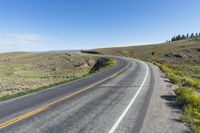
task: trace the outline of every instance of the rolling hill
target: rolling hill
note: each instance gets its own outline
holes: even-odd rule
[[[12,52],[8,53],[1,53],[0,56],[0,97],[2,96],[16,94],[16,93],[38,88],[62,82],[67,81],[80,77],[89,73],[97,61],[98,59],[97,57],[85,55],[84,54],[67,52]]]
[[[200,64],[200,38],[195,38],[193,39],[188,39],[177,41],[165,43],[137,46],[121,47],[107,48],[93,49],[96,51],[100,53],[100,54],[117,55],[130,57],[142,59],[144,60],[155,61],[162,63],[169,64],[175,64],[192,65],[199,66]]]

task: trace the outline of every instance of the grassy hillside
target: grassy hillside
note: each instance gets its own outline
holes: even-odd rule
[[[196,78],[200,79],[200,38],[194,38],[196,39],[191,39],[176,41],[168,43],[159,44],[153,45],[133,46],[127,47],[107,48],[100,49],[96,49],[94,50],[102,54],[117,55],[130,57],[134,58],[138,58],[143,60],[147,60],[153,62],[164,64],[178,71],[181,69],[182,72],[195,78]]]
[[[183,110],[183,114],[181,118],[183,121],[188,122],[195,133],[200,133],[200,38],[195,38],[191,39],[188,39],[153,45],[134,46],[126,47],[109,48],[97,49],[93,50],[101,54],[113,55],[117,55],[129,57],[136,58],[152,62],[158,66],[159,66],[162,71],[166,73],[167,77],[169,78],[171,82],[180,86],[175,91],[177,103]]]
[[[200,65],[200,38],[195,38],[197,39],[192,39],[176,41],[168,43],[159,44],[153,45],[134,46],[126,47],[106,48],[100,49],[95,49],[95,51],[97,51],[103,54],[108,54],[117,55],[128,56],[130,57],[143,59],[160,62],[161,63],[172,64],[170,63],[181,64],[196,65]]]
[[[78,78],[88,74],[92,71],[94,73],[94,67],[97,62],[103,62],[102,65],[106,65],[107,60],[99,57],[90,56],[82,54],[77,53],[59,52],[47,52],[39,53],[14,52],[10,53],[4,53],[0,54],[0,97],[13,95],[22,92],[28,92],[26,91],[37,89],[42,87],[56,84]]]

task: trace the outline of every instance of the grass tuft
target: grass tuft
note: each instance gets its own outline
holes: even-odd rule
[[[179,88],[175,90],[177,103],[183,108],[183,112],[181,118],[184,121],[190,124],[192,129],[195,133],[200,133],[200,96],[194,94],[194,90],[189,88]]]
[[[200,80],[194,79],[190,77],[185,77],[183,81],[182,82],[185,86],[194,87],[198,89],[200,88]]]
[[[162,64],[157,65],[159,66],[161,70],[165,73],[172,83],[176,84],[180,84],[181,83],[181,79],[180,76],[178,76],[166,66]]]

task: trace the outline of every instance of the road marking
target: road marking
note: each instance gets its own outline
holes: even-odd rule
[[[49,107],[41,107],[39,108],[38,108],[32,111],[17,117],[8,121],[3,123],[0,125],[0,129],[4,128],[17,122],[29,117],[34,115],[42,111],[43,111]]]
[[[146,72],[145,77],[140,87],[134,96],[131,100],[130,102],[123,112],[112,127],[109,132],[110,133],[114,133],[120,123],[123,119],[126,114],[134,102],[136,98],[140,92],[143,87],[146,80],[148,76],[148,68],[147,64],[143,63],[145,62],[139,61],[141,62],[145,65],[146,69]]]
[[[61,84],[56,86],[50,87],[46,89],[38,91],[25,95],[11,99],[4,101],[0,101],[0,105],[2,105],[6,103],[11,102],[18,99],[26,97],[31,95],[35,95],[42,92],[47,91],[54,89],[56,88],[54,87],[58,87],[70,84],[84,79],[87,78],[92,77],[96,75],[104,72],[105,71],[109,70],[111,68],[107,68],[109,69],[106,69],[102,71],[96,73],[83,77],[79,79],[73,80],[69,82]]]
[[[85,91],[88,90],[93,87],[107,80],[115,77],[129,67],[130,63],[130,61],[125,67],[113,74],[104,79],[101,80],[83,89],[71,94],[72,95],[69,95],[57,100],[50,103],[42,106],[36,109],[21,115],[17,117],[2,123],[0,123],[0,129],[4,128],[17,122],[23,120],[27,118],[43,111],[47,109],[51,106],[55,104],[70,98],[71,97],[72,97]]]

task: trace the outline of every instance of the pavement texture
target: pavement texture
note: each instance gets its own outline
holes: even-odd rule
[[[130,64],[127,69],[117,76],[103,82],[85,91],[51,106],[47,109],[39,113],[1,129],[0,130],[1,133],[76,133],[112,133],[111,129],[116,123],[125,111],[130,102],[135,99],[121,121],[116,127],[114,131],[116,133],[175,133],[190,132],[185,124],[178,121],[180,113],[178,108],[170,107],[168,99],[171,95],[172,89],[165,80],[164,75],[160,72],[158,68],[148,63],[145,63],[138,60],[134,60],[125,58],[127,59],[122,59],[116,68],[108,70],[99,76],[98,74],[94,77],[79,81],[71,84],[65,85],[55,88],[20,99],[0,104],[0,123],[8,120],[40,106],[53,101],[57,99],[83,89],[88,84],[94,83],[99,80],[108,77],[109,75],[126,66],[128,61]],[[17,106],[18,102],[20,102],[20,109],[16,107],[11,106]],[[18,111],[15,111],[15,107]]]

